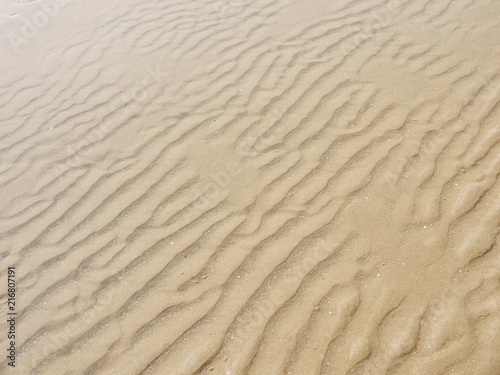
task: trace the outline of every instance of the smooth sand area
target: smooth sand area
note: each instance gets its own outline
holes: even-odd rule
[[[0,0],[0,260],[0,374],[87,375],[188,374],[317,375],[500,375],[500,2],[496,0],[214,0]],[[10,317],[15,315],[15,368],[8,365]],[[15,284],[15,310],[9,310],[8,278]]]

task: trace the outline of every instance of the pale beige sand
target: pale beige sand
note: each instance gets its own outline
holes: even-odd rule
[[[0,7],[0,224],[1,256],[0,323],[1,374],[243,374],[262,375],[285,374],[500,374],[500,2],[496,0],[346,0],[330,1],[254,0],[187,1],[165,0],[59,1],[2,0]],[[17,267],[17,368],[7,367],[7,266]]]

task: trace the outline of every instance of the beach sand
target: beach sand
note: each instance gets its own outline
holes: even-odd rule
[[[340,0],[336,1],[252,0],[188,1],[134,0],[3,0],[0,6],[0,317],[0,374],[94,375],[181,374],[307,375],[311,374],[500,375],[500,2],[493,0]],[[15,285],[14,298],[7,287],[9,278]],[[14,361],[6,356],[14,345]]]

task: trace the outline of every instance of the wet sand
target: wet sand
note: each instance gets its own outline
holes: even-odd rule
[[[170,374],[297,374],[415,374],[500,374],[500,2],[484,0],[294,1],[283,0],[159,1],[4,0],[0,6],[0,279],[0,349],[9,349],[8,267],[15,267],[15,369],[4,356],[0,361],[0,374]]]

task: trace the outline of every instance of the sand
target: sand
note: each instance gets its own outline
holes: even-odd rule
[[[500,3],[495,0],[371,0],[367,1],[219,0],[211,1],[111,0],[3,0],[0,5],[0,317],[0,373],[63,375],[203,374],[302,375],[317,374],[500,375]],[[8,278],[15,284],[14,297],[9,297]],[[13,315],[15,339],[8,339]],[[13,340],[14,360],[7,358]]]

